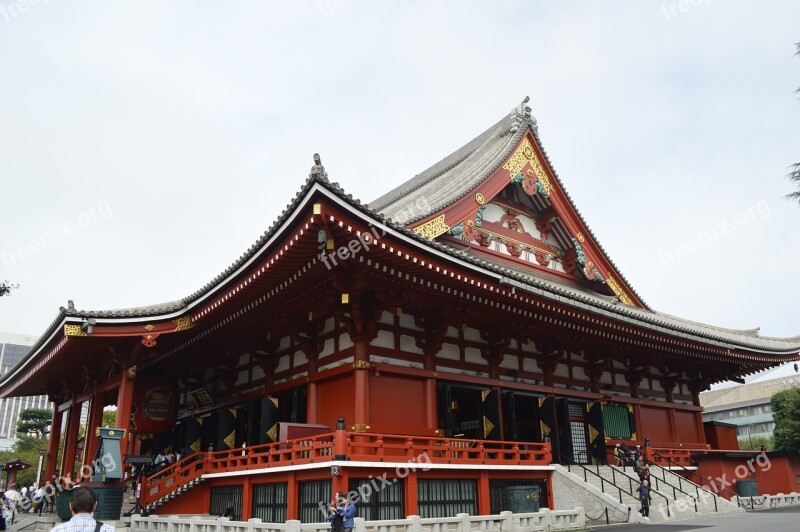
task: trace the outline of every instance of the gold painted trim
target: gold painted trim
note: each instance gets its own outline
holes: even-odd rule
[[[189,329],[195,326],[190,317],[186,316],[172,321],[175,323],[176,327],[173,332],[177,332]]]
[[[485,198],[483,194],[479,192],[475,194],[475,199],[478,204],[483,205],[485,202]]]
[[[64,336],[89,336],[85,331],[83,331],[80,325],[76,325],[64,324]]]
[[[585,242],[585,237],[582,232],[578,232],[576,236],[576,239],[580,242],[582,243]]]
[[[370,431],[370,426],[366,424],[356,424],[352,426],[352,430],[355,432],[366,432]]]
[[[445,223],[445,215],[443,214],[413,229],[414,232],[423,237],[429,239],[433,239],[445,233],[451,229],[451,227]]]
[[[371,369],[372,365],[370,361],[361,360],[357,360],[352,363],[352,367],[355,369]]]
[[[315,203],[313,206],[313,214],[316,215],[320,215],[322,210],[321,208],[321,204],[319,203]]]
[[[609,287],[620,300],[623,303],[629,305],[633,305],[633,302],[630,297],[626,294],[622,288],[614,278],[610,274],[606,279],[606,283]]]

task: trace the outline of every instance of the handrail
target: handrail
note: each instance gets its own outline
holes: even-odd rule
[[[288,440],[226,450],[195,453],[148,476],[143,479],[141,501],[146,506],[173,493],[179,488],[206,474],[226,472],[242,472],[267,469],[271,467],[330,462],[342,451],[350,460],[384,462],[389,461],[452,464],[544,465],[551,464],[551,443],[480,440],[340,431],[336,431]],[[337,445],[341,445],[341,451],[337,451]]]
[[[681,492],[693,501],[696,514],[697,512],[697,499],[690,494],[675,486],[663,479],[651,476],[656,482],[654,489],[658,492],[663,492],[663,490],[659,487],[657,483],[660,482],[672,488],[673,494],[673,500],[677,500],[677,492]],[[616,479],[615,472],[618,472],[629,479],[640,484],[640,479],[631,475],[624,471],[624,467],[621,471],[617,466],[610,466],[612,473],[612,478]],[[599,472],[599,465],[598,470]]]
[[[695,471],[690,470],[684,466],[674,461],[670,458],[661,454],[654,450],[652,450],[654,456],[658,456],[661,458],[666,460],[669,464],[673,464],[691,475],[695,475],[700,479],[700,483],[693,483],[696,485],[714,495],[711,490],[706,488],[703,484],[704,479],[700,474]],[[737,506],[741,507],[741,503],[738,494],[724,487],[720,487],[720,489],[728,492],[736,496],[737,502]],[[718,511],[716,497],[714,497],[715,503],[715,511]],[[717,493],[719,493],[719,489],[716,489]]]
[[[619,500],[620,504],[625,504],[622,499],[623,489],[616,484],[616,479],[614,475],[614,470],[612,467],[612,481],[609,481],[602,476],[599,471],[599,465],[597,465],[597,471],[592,471],[590,467],[586,465],[577,463],[572,460],[568,457],[562,454],[561,457],[566,460],[568,469],[571,473],[571,465],[580,466],[584,472],[584,481],[588,482],[587,472],[600,478],[601,482],[601,489],[605,494],[604,485],[606,482],[618,490]],[[663,494],[657,491],[656,494],[665,500],[667,512],[667,517],[670,517],[670,508],[669,499]],[[629,478],[630,493],[633,498],[634,489],[630,480],[634,478],[626,474],[623,475]]]

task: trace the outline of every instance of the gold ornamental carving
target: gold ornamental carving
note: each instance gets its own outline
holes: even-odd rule
[[[352,363],[352,367],[355,369],[371,369],[372,365],[370,361],[362,360],[357,360]]]
[[[522,170],[527,163],[531,165],[534,175],[539,181],[546,195],[550,194],[552,187],[550,180],[533,147],[528,137],[525,137],[508,161],[504,164],[503,168],[509,171],[509,179],[514,179]]]
[[[88,336],[86,332],[82,330],[81,325],[72,325],[66,324],[64,327],[64,336]]]
[[[149,324],[145,326],[144,329],[149,332],[154,330],[155,327],[151,324]]]
[[[235,445],[235,440],[236,432],[232,431],[229,435],[225,437],[223,441],[227,445],[228,449],[233,449]]]
[[[585,237],[582,232],[578,232],[576,236],[576,239],[581,243],[583,243],[585,241]]]
[[[485,202],[485,198],[483,194],[479,192],[477,192],[475,198],[476,202],[480,205],[483,205]]]
[[[352,426],[352,431],[357,432],[367,432],[370,430],[370,426],[366,424],[356,424]]]
[[[633,305],[633,303],[629,296],[628,296],[614,278],[609,275],[606,279],[607,284],[622,303],[629,305]]]
[[[445,223],[445,215],[443,214],[413,229],[415,233],[423,237],[431,240],[445,233],[452,228]]]
[[[187,316],[188,317],[183,317],[172,321],[175,323],[176,327],[173,332],[177,332],[189,329],[194,327],[194,323],[192,322],[191,318]]]

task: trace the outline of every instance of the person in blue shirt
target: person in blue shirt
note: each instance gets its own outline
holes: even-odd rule
[[[636,489],[636,494],[641,504],[640,514],[644,517],[649,517],[649,511],[651,499],[649,481],[647,480],[643,480],[640,486]]]
[[[344,503],[338,506],[337,513],[343,517],[343,532],[352,532],[354,525],[354,518],[356,511],[356,506],[351,499],[349,494],[343,496]]]

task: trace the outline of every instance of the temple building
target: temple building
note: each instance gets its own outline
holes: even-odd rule
[[[74,477],[98,450],[96,432],[105,406],[116,405],[124,455],[138,456],[173,450],[181,453],[180,462],[142,481],[142,506],[153,513],[221,513],[231,507],[237,519],[325,521],[318,506],[335,492],[372,487],[359,504],[359,515],[367,519],[497,513],[507,508],[506,488],[519,485],[539,485],[542,506],[555,507],[553,472],[557,464],[606,464],[615,443],[649,445],[653,452],[696,469],[692,454],[716,452],[723,440],[704,426],[698,395],[713,383],[736,379],[798,358],[800,339],[766,338],[755,331],[724,329],[651,310],[611,260],[569,196],[545,152],[527,100],[456,152],[367,205],[351,196],[329,178],[319,156],[298,195],[256,243],[204,287],[178,301],[104,312],[64,307],[23,360],[0,381],[1,397],[45,395],[56,404],[45,478]],[[77,448],[81,407],[88,403],[87,444]]]

